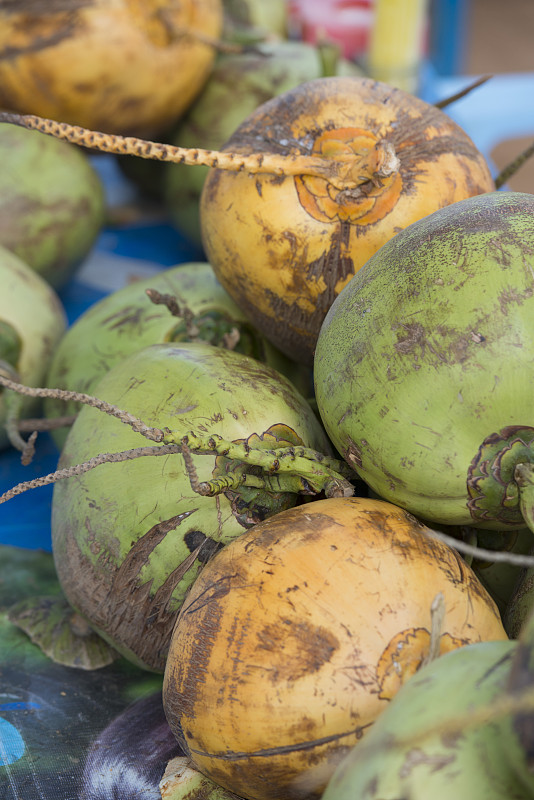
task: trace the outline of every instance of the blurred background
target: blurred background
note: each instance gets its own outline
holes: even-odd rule
[[[534,73],[534,2],[530,0],[468,0],[466,14],[467,20],[467,33],[463,47],[464,51],[459,60],[458,68],[470,74],[491,74],[495,73],[528,72]],[[531,135],[504,141],[493,148],[491,155],[494,162],[498,167],[503,167],[533,140]],[[509,187],[518,191],[534,192],[534,163],[531,159],[510,181]],[[525,98],[525,104],[534,105],[534,97]]]
[[[469,0],[467,13],[468,25],[462,68],[471,73],[530,71],[534,70],[534,3],[529,0]]]
[[[530,0],[433,0],[404,0],[396,3],[392,0],[334,0],[323,4],[320,0],[290,0],[289,5],[307,20],[317,21],[321,12],[329,35],[340,35],[346,43],[346,54],[367,68],[373,57],[373,26],[380,8],[391,15],[395,6],[402,10],[403,17],[397,19],[397,27],[412,14],[421,13],[423,8],[426,18],[421,50],[425,57],[416,91],[426,99],[433,100],[446,96],[447,77],[490,75],[502,76],[502,80],[494,78],[481,92],[481,98],[470,97],[471,109],[462,106],[458,120],[472,136],[484,130],[481,141],[490,145],[485,154],[491,158],[497,170],[503,168],[531,142],[534,131],[531,124],[534,94],[534,2]],[[508,188],[532,193],[534,185],[534,160],[530,159],[508,183]],[[480,102],[480,119],[472,125],[476,112],[472,106]],[[369,31],[358,38],[355,32],[359,25],[363,30],[367,24]],[[305,37],[311,33],[305,24],[297,33]],[[523,126],[528,135],[513,135],[516,125],[519,132]],[[328,19],[325,9],[327,5],[336,12]],[[491,146],[494,125],[496,145]],[[514,80],[514,73],[526,81]],[[456,108],[451,106],[452,115],[456,117]],[[399,52],[400,58],[407,58],[406,53]],[[392,40],[384,46],[395,47]],[[508,137],[506,133],[508,127],[513,134]],[[525,87],[532,91],[522,94]],[[389,82],[396,83],[390,75]]]

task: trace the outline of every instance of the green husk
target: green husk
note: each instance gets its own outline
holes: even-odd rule
[[[53,549],[60,582],[69,602],[108,643],[137,665],[162,672],[174,621],[188,588],[211,555],[255,522],[297,502],[293,487],[256,485],[255,477],[261,478],[261,465],[248,464],[252,485],[242,490],[231,482],[217,497],[202,496],[191,486],[190,473],[178,449],[164,451],[163,457],[138,457],[115,464],[109,463],[55,484],[52,514]],[[177,442],[199,429],[204,438],[222,439],[236,445],[239,452],[296,448],[297,457],[301,446],[330,455],[329,442],[311,409],[286,378],[252,358],[203,343],[163,344],[147,347],[116,364],[94,389],[102,399],[126,409],[149,426],[154,424],[160,433],[152,441]],[[146,444],[145,436],[118,420],[84,405],[66,440],[59,466],[66,469],[104,453],[136,450]],[[244,472],[224,445],[223,453],[197,456],[191,443],[193,465],[201,483]]]
[[[184,756],[177,756],[169,762],[159,786],[162,800],[240,800],[239,796],[220,786],[194,768],[189,759]]]
[[[66,315],[60,300],[53,288],[29,266],[13,253],[0,245],[0,369],[3,374],[32,386],[38,385],[43,381],[54,351],[66,329]],[[13,397],[12,392],[2,391],[0,395],[0,448],[7,446],[8,440],[21,450],[25,445],[16,434],[17,421],[38,413],[40,405],[35,399]],[[11,428],[9,434],[5,427],[8,421]]]
[[[377,494],[430,522],[508,530],[534,526],[530,482],[519,473],[534,462],[534,414],[531,400],[534,392],[534,297],[532,278],[534,267],[534,196],[522,193],[492,192],[455,203],[416,222],[393,237],[367,262],[334,302],[324,322],[317,345],[314,368],[317,403],[326,429],[337,449]]]
[[[148,278],[136,281],[112,293],[90,307],[68,330],[55,350],[45,381],[49,387],[91,393],[98,382],[115,364],[144,347],[161,342],[185,342],[198,339],[225,348],[229,339],[233,349],[267,363],[291,377],[303,394],[311,390],[311,373],[294,364],[261,336],[218,282],[210,265],[205,262],[190,262],[164,270]],[[78,403],[49,398],[44,401],[45,414],[50,419],[76,414],[80,407]],[[153,290],[174,300],[181,313],[180,317],[174,316],[164,303],[154,304],[147,295],[147,290]],[[59,429],[51,433],[59,448],[64,445],[68,429]]]
[[[518,761],[522,758],[521,748],[512,728],[512,716],[502,714],[493,719],[489,709],[503,697],[517,645],[513,642],[485,642],[463,647],[444,655],[423,668],[402,687],[365,737],[340,764],[323,795],[323,800],[397,800],[404,797],[413,800],[451,800],[526,800],[531,797],[534,786],[532,777],[526,785],[505,753],[503,742],[515,750]],[[489,719],[469,727],[469,718],[483,711],[487,706]]]
[[[42,137],[38,133],[4,124],[0,126],[0,157],[2,164],[0,175],[0,244],[13,252],[56,289],[64,286],[80,267],[92,248],[104,224],[106,209],[104,189],[98,174],[85,153],[65,143]]]

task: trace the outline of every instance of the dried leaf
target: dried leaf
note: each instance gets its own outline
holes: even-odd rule
[[[66,666],[89,670],[99,669],[110,664],[119,657],[119,653],[115,650],[88,626],[87,622],[74,611],[63,596],[46,596],[27,598],[10,607],[8,617],[11,622],[25,632],[40,649],[55,662]]]

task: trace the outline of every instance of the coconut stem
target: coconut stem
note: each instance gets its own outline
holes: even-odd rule
[[[250,487],[264,489],[269,492],[288,492],[296,494],[317,494],[324,492],[327,497],[348,497],[354,495],[354,487],[347,478],[353,474],[346,464],[309,448],[291,446],[270,450],[259,448],[252,448],[245,443],[237,443],[213,436],[201,436],[191,433],[179,440],[185,464],[193,490],[204,496],[214,496],[230,490],[235,491],[242,487]],[[248,465],[261,467],[263,474],[259,475],[244,472],[227,475],[204,482],[199,482],[191,457],[192,452],[199,454],[213,453]],[[175,433],[165,432],[165,443],[178,443]]]
[[[466,526],[462,531],[464,538],[463,540],[474,547],[476,547],[478,540],[477,530]],[[464,559],[469,566],[471,566],[474,559],[473,553],[464,553]]]
[[[506,183],[534,153],[534,140],[519,156],[501,170],[495,180],[496,189],[498,189]]]
[[[166,445],[176,446],[182,452],[184,446],[199,455],[212,454],[237,460],[246,465],[259,466],[265,474],[261,478],[263,486],[268,489],[272,476],[282,473],[292,473],[281,483],[277,481],[275,491],[280,491],[282,484],[287,487],[284,491],[309,494],[324,492],[328,496],[352,496],[355,489],[348,478],[355,476],[346,463],[336,460],[310,448],[291,446],[270,450],[252,447],[244,442],[240,444],[226,440],[217,435],[205,436],[192,432],[185,436],[178,432],[151,427],[135,416],[113,405],[87,394],[58,389],[28,387],[8,378],[0,373],[0,385],[26,396],[47,397],[78,402],[95,408],[116,418],[150,440]],[[206,494],[217,494],[230,487],[217,488],[215,483],[206,490]],[[256,485],[249,482],[253,478],[243,478],[238,485]],[[7,492],[0,499],[1,503],[14,495]]]
[[[13,447],[21,452],[21,463],[25,466],[31,463],[35,452],[35,442],[37,435],[36,431],[32,432],[27,441],[21,436],[20,429],[20,420],[22,404],[22,396],[18,393],[7,388],[4,394],[4,400],[6,415],[4,426],[8,440]],[[5,360],[0,359],[0,374],[3,374],[9,381],[18,382],[18,376],[13,366]]]
[[[442,109],[462,98],[469,94],[473,90],[479,87],[488,81],[492,76],[490,75],[479,78],[465,88],[446,98],[434,104],[437,109]]]
[[[516,464],[514,472],[514,479],[519,489],[519,502],[521,513],[527,526],[534,532],[534,464],[527,462]]]
[[[14,391],[25,396],[57,399],[76,402],[93,407],[117,418],[122,422],[152,441],[162,442],[163,432],[159,429],[148,426],[141,420],[133,415],[115,406],[88,394],[66,390],[42,387],[29,387],[8,377],[0,372],[0,386]]]
[[[432,529],[428,529],[429,534],[434,538],[438,539],[457,551],[475,558],[497,563],[504,563],[520,567],[534,567],[534,557],[527,555],[505,551],[491,550],[472,545],[436,530]]]
[[[445,603],[443,593],[439,592],[434,598],[430,608],[431,616],[431,635],[429,647],[429,651],[423,661],[423,665],[432,662],[440,655],[442,629],[445,615]]]
[[[228,152],[179,147],[168,144],[162,144],[138,138],[107,134],[33,115],[24,115],[8,112],[0,112],[0,122],[14,124],[89,148],[109,153],[134,156],[173,163],[181,163],[192,166],[199,165],[230,171],[246,172],[253,174],[270,174],[284,177],[306,175],[323,178],[340,190],[354,188],[369,181],[376,182],[397,172],[399,168],[399,161],[390,142],[380,141],[370,148],[364,148],[358,153],[343,153],[327,156],[292,153],[285,155],[270,153],[237,154]]]
[[[181,452],[177,445],[167,445],[161,446],[155,445],[112,453],[104,453],[70,467],[60,469],[46,475],[17,484],[0,496],[0,505],[16,496],[30,490],[55,483],[60,480],[83,474],[105,463],[117,463],[142,457],[162,456]]]
[[[165,305],[173,317],[182,318],[186,327],[188,342],[202,341],[199,337],[200,332],[194,321],[194,316],[192,310],[184,303],[180,305],[176,296],[168,294],[163,294],[152,288],[149,288],[144,291],[152,303],[156,305]]]
[[[33,430],[27,440],[22,437],[19,428],[19,419],[21,411],[22,399],[20,395],[16,395],[9,391],[5,399],[6,402],[7,414],[5,425],[6,434],[10,443],[13,447],[21,452],[21,464],[25,466],[29,465],[33,459],[35,452],[35,443],[38,433],[37,431]]]
[[[203,482],[199,481],[188,444],[183,439],[182,448],[182,454],[192,489],[202,496],[208,496],[212,497],[228,491],[237,491],[243,487],[259,489],[276,494],[282,492],[297,494],[315,495],[323,491],[327,497],[343,497],[352,496],[354,490],[352,485],[334,472],[325,471],[320,477],[308,466],[306,476],[302,473],[298,474],[279,473],[258,475],[247,473],[235,473]],[[267,451],[256,451],[256,454],[260,452],[265,455]],[[268,462],[272,464],[272,460],[267,458]]]
[[[50,418],[35,418],[23,419],[18,421],[18,430],[21,432],[36,432],[51,431],[63,427],[71,427],[77,416],[76,414]]]
[[[302,446],[291,446],[275,449],[263,449],[250,447],[250,445],[226,440],[217,435],[203,435],[191,432],[186,436],[167,430],[164,434],[164,443],[186,445],[192,452],[203,453],[212,453],[268,469],[273,474],[285,471],[290,472],[300,472],[299,466],[305,466],[301,463],[310,461],[324,469],[334,471],[348,477],[354,477],[354,473],[346,463],[327,456],[313,449]],[[269,457],[266,461],[264,457],[266,453]]]

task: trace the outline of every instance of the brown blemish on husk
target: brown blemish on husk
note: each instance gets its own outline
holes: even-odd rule
[[[264,552],[273,549],[278,540],[282,540],[287,533],[288,519],[294,534],[298,533],[303,543],[315,539],[320,539],[324,530],[341,524],[332,516],[315,512],[310,515],[299,513],[296,508],[286,512],[282,515],[275,515],[268,520],[268,524],[260,528],[253,539],[246,543],[245,552],[252,552],[257,548]]]
[[[318,281],[324,278],[326,285],[325,291],[317,297],[317,301],[321,311],[325,313],[330,306],[334,296],[334,290],[340,281],[345,281],[356,271],[352,258],[348,255],[349,249],[351,226],[348,221],[341,221],[331,237],[331,246],[328,251],[324,251],[320,258],[308,263],[306,270],[306,276],[308,280]]]
[[[169,678],[166,677],[166,684],[171,688],[167,690],[164,684],[164,699],[169,723],[186,753],[188,748],[183,739],[183,735],[178,722],[182,715],[194,717],[196,698],[202,686],[202,676],[208,667],[213,647],[218,639],[222,606],[216,601],[230,591],[230,581],[224,580],[208,587],[199,600],[192,604],[183,603],[181,615],[190,615],[202,610],[202,622],[197,635],[191,645],[191,658],[184,662],[174,659],[169,665]],[[182,687],[178,693],[173,688],[178,685]]]
[[[467,565],[465,561],[455,549],[450,548],[451,552],[447,552],[447,560],[441,555],[438,560],[447,580],[454,586],[459,586],[463,585],[468,595],[474,597],[478,597],[492,612],[499,619],[499,614],[495,603],[484,587]],[[429,536],[429,541],[433,541]]]
[[[348,446],[344,453],[344,457],[347,462],[353,466],[356,470],[362,467],[362,454],[361,449],[353,440],[348,437]]]
[[[110,330],[115,330],[120,329],[124,326],[138,326],[142,323],[151,321],[153,319],[157,319],[160,315],[155,313],[147,318],[145,308],[131,304],[118,310],[111,315],[102,320],[102,326],[106,327]]]
[[[457,755],[453,753],[449,755],[441,754],[430,755],[421,749],[416,747],[411,749],[407,752],[403,763],[399,770],[399,779],[406,779],[410,774],[413,768],[423,764],[434,772],[443,769],[450,764],[456,761]]]
[[[481,157],[473,143],[466,139],[451,135],[428,136],[428,132],[443,127],[443,116],[439,110],[430,105],[426,107],[421,107],[416,114],[407,109],[397,111],[395,124],[387,133],[387,137],[392,143],[399,156],[401,164],[400,173],[403,183],[403,192],[409,194],[413,192],[421,175],[421,164],[436,161],[443,155],[453,153],[458,156],[463,156],[467,161],[464,166],[459,160],[464,176],[472,194],[479,194],[488,190],[484,187],[474,183],[467,163],[470,159],[477,160]],[[409,139],[405,134],[409,130]]]
[[[341,223],[339,237],[334,237],[334,247],[319,258],[309,263],[306,269],[315,279],[326,275],[326,285],[324,290],[316,296],[314,310],[310,312],[302,308],[297,302],[287,303],[282,296],[267,289],[263,290],[273,314],[265,314],[258,307],[255,301],[251,300],[245,289],[235,288],[234,297],[245,313],[257,321],[258,325],[268,338],[276,337],[288,355],[300,363],[312,365],[313,359],[313,352],[318,334],[327,311],[337,295],[336,287],[340,280],[346,282],[354,272],[354,265],[350,256],[342,255],[343,249],[341,243],[344,234],[348,233],[349,223]],[[283,344],[280,338],[280,320],[291,320],[291,326],[285,328]]]
[[[22,33],[27,44],[23,47],[11,45],[0,51],[0,60],[12,60],[56,46],[76,35],[80,29],[81,21],[76,12],[83,8],[93,5],[93,0],[43,0],[24,0],[20,3],[15,0],[2,0],[2,13],[18,15],[13,29]],[[61,24],[55,19],[50,34],[43,33],[43,28],[46,32],[46,16],[52,16],[57,14],[63,15]]]
[[[275,623],[264,626],[257,634],[257,648],[277,653],[277,661],[272,666],[269,675],[271,681],[276,684],[280,681],[295,681],[311,673],[316,672],[326,663],[328,663],[339,645],[338,640],[326,629],[309,624],[303,620],[295,622],[289,618],[279,620]]]
[[[522,305],[525,299],[532,296],[532,289],[524,293],[518,292],[514,287],[510,286],[499,294],[498,299],[501,314],[505,316],[508,315],[509,306],[514,305]]]
[[[154,591],[151,582],[139,584],[139,574],[149,559],[151,553],[164,538],[193,514],[193,510],[156,524],[133,545],[119,568],[114,567],[113,558],[102,553],[99,562],[104,559],[106,570],[112,574],[107,584],[103,585],[100,571],[103,564],[94,566],[77,545],[73,536],[67,535],[66,556],[59,568],[62,586],[73,607],[90,620],[92,625],[105,638],[109,638],[119,650],[123,647],[133,651],[138,659],[155,671],[163,672],[172,630],[179,610],[172,601],[172,595],[185,573],[193,567],[199,554],[200,547],[170,573],[160,587]],[[83,603],[78,602],[81,574],[85,589]]]

